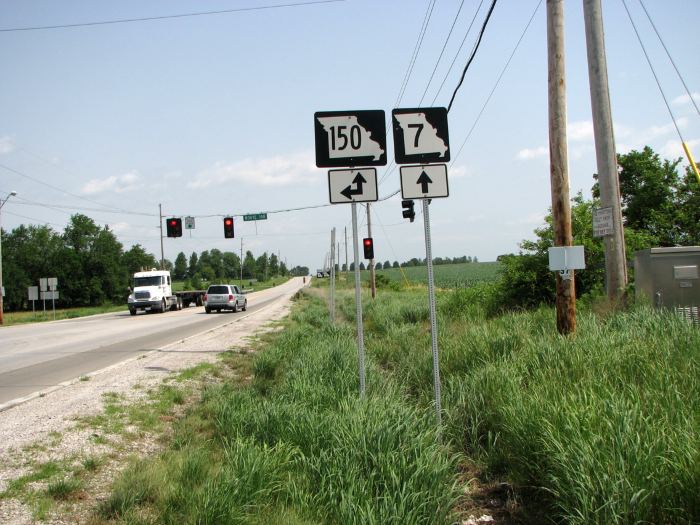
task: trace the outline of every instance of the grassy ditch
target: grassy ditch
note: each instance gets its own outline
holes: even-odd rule
[[[100,506],[97,521],[119,523],[358,523],[451,523],[465,518],[473,506],[464,467],[478,465],[482,482],[504,481],[519,503],[508,522],[589,524],[694,523],[700,521],[700,406],[700,332],[676,318],[643,308],[606,316],[580,311],[578,335],[569,339],[557,336],[551,309],[486,319],[479,288],[441,293],[438,306],[444,417],[442,444],[438,444],[432,402],[432,363],[425,290],[382,291],[375,301],[366,301],[367,397],[358,400],[357,360],[354,336],[354,298],[350,292],[339,293],[338,310],[344,320],[332,327],[322,300],[305,297],[294,310],[286,330],[267,337],[252,363],[252,381],[208,386],[201,401],[175,424],[171,445],[157,458],[136,462],[116,481],[111,496]]]
[[[40,310],[33,312],[4,312],[3,317],[3,324],[6,326],[17,324],[32,323],[50,321],[54,321],[54,314],[49,301],[46,311]],[[56,309],[55,314],[55,320],[61,320],[120,311],[125,311],[125,305],[110,305],[91,307],[67,308]],[[41,302],[39,302],[39,307],[41,307]]]

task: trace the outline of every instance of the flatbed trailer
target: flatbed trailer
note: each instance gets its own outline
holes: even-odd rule
[[[183,307],[188,308],[193,302],[197,306],[203,306],[204,298],[205,293],[206,295],[206,290],[193,290],[191,291],[185,291],[175,292],[175,294],[179,299],[179,301]]]

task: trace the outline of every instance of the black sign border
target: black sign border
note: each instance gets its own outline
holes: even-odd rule
[[[451,151],[449,141],[449,135],[447,109],[443,107],[430,107],[428,108],[397,108],[392,110],[392,123],[394,143],[394,156],[396,164],[432,164],[449,163]],[[437,136],[443,140],[448,149],[445,156],[441,157],[439,153],[419,154],[406,154],[405,150],[404,135],[403,131],[398,121],[395,117],[396,114],[410,114],[413,113],[424,113],[428,122],[436,129]]]
[[[377,166],[383,166],[387,164],[387,146],[386,119],[384,110],[357,110],[355,111],[323,111],[314,113],[315,139],[316,166],[320,168],[351,168]],[[330,158],[328,148],[328,137],[327,133],[317,118],[322,117],[333,117],[335,116],[355,116],[359,124],[370,133],[370,138],[379,144],[384,153],[375,161],[373,156]]]

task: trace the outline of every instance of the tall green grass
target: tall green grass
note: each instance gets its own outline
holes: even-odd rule
[[[506,315],[488,321],[475,305],[480,301],[476,291],[466,290],[440,296],[439,325],[446,431],[456,448],[483,461],[492,476],[504,476],[535,498],[536,506],[544,505],[550,517],[562,523],[700,523],[700,374],[700,332],[678,318],[642,307],[606,318],[579,311],[577,336],[568,339],[557,336],[551,309]],[[423,406],[431,403],[432,380],[428,325],[409,313],[421,297],[387,293],[368,307],[368,348]]]
[[[136,463],[117,482],[109,499],[100,507],[101,518],[129,523],[278,523],[415,524],[451,523],[458,492],[456,483],[458,455],[438,444],[433,412],[406,401],[401,388],[370,365],[367,382],[372,385],[365,400],[358,397],[357,357],[352,328],[329,326],[327,313],[320,302],[308,300],[294,311],[292,325],[258,356],[253,364],[254,377],[251,386],[246,388],[229,383],[207,389],[199,406],[177,425],[171,447],[157,459]]]

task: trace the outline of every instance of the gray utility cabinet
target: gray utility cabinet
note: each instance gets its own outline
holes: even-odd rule
[[[664,307],[672,309],[689,309],[696,310],[700,305],[700,246],[690,246],[688,247],[654,248],[636,251],[634,264],[635,272],[635,286],[637,298],[646,297],[657,307]]]

